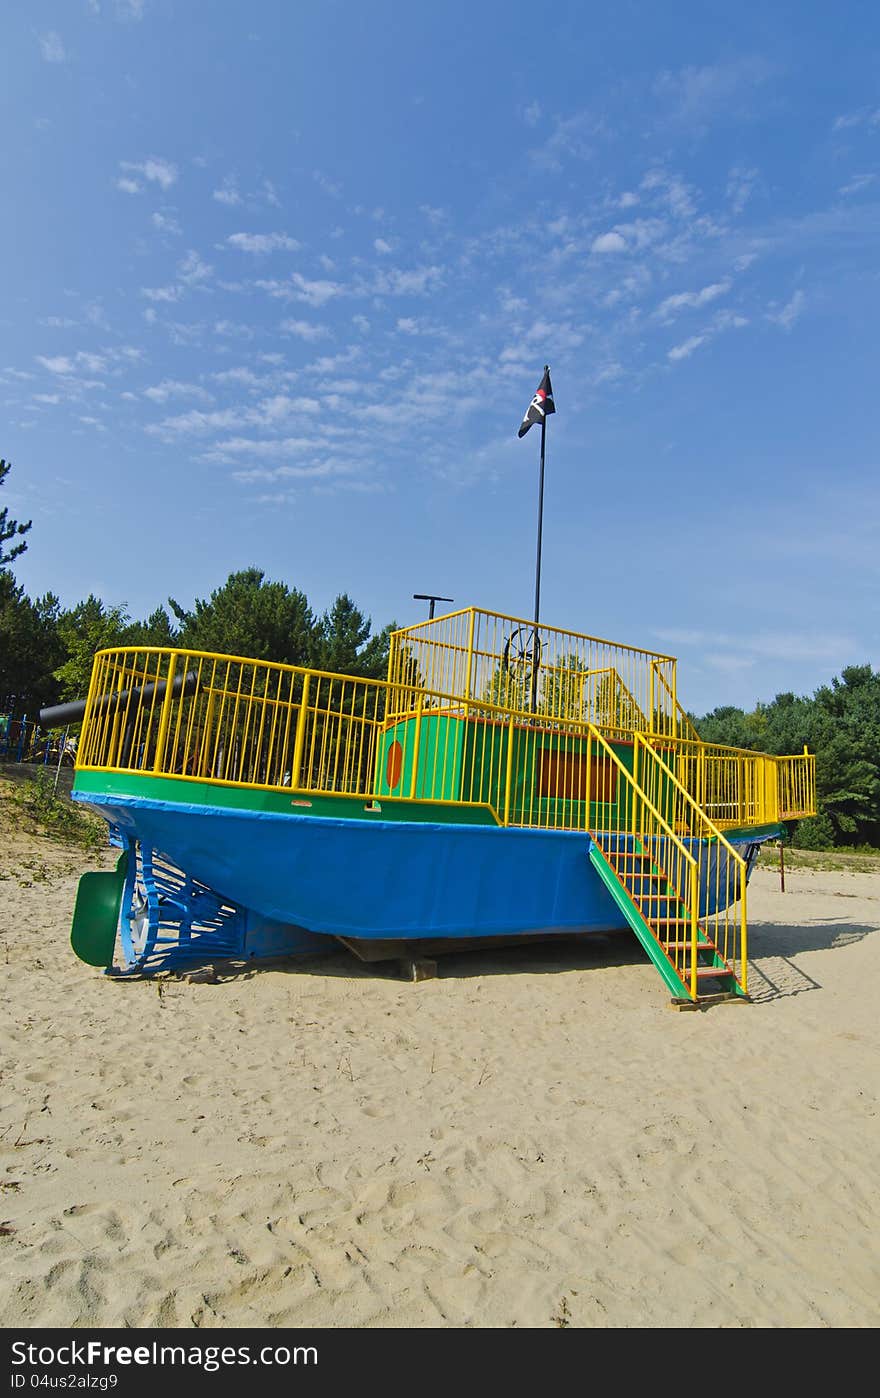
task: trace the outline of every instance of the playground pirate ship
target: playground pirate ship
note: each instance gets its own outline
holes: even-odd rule
[[[342,943],[367,960],[481,940],[597,933],[632,928],[675,1001],[748,995],[746,886],[760,843],[780,834],[780,822],[814,812],[814,759],[808,754],[778,757],[702,743],[677,699],[676,661],[672,657],[469,607],[401,630],[392,637],[386,681],[177,648],[123,648],[96,655],[77,756],[73,796],[104,816],[121,851],[115,872],[84,874],[78,893],[71,941],[78,956],[115,974],[144,973],[201,961],[310,953]]]

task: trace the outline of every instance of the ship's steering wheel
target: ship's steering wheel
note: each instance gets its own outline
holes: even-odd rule
[[[542,645],[537,628],[519,627],[512,631],[506,639],[503,650],[502,667],[505,673],[525,676],[540,659]]]

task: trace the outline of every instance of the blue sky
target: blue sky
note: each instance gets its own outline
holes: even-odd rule
[[[415,591],[529,616],[533,599],[539,431],[516,432],[547,362],[558,407],[548,426],[542,607],[544,621],[679,655],[681,700],[694,711],[812,690],[849,663],[878,663],[878,313],[880,309],[880,11],[875,4],[740,3],[503,4],[167,0],[29,0],[4,14],[0,349],[1,454],[14,463],[0,502],[35,524],[16,575],[32,595],[52,588],[68,605],[92,591],[142,617],[171,594],[187,606],[251,563],[303,590],[319,611],[346,589],[378,625],[422,619]]]

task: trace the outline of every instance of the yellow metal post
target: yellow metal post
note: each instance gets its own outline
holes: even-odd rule
[[[414,748],[412,762],[412,771],[410,787],[410,799],[415,798],[417,793],[417,780],[420,750],[420,738],[423,709],[423,696],[419,695],[416,712],[413,744]]]
[[[512,783],[514,735],[514,720],[511,714],[508,725],[508,743],[506,765],[505,798],[504,803],[504,815],[503,822],[506,827],[509,823]]]
[[[746,901],[747,897],[746,867],[743,863],[739,871],[740,883],[740,893],[741,905],[740,909],[741,927],[741,983],[744,993],[748,995],[748,930]]]
[[[305,739],[307,706],[309,692],[310,674],[305,674],[303,681],[303,686],[296,732],[294,752],[291,774],[291,789],[296,789],[301,785],[299,780]]]
[[[691,898],[691,977],[691,998],[696,1000],[698,991],[697,964],[699,892],[697,863],[695,861],[690,870]]]
[[[157,737],[156,754],[153,769],[154,775],[162,772],[164,768],[165,748],[171,713],[171,706],[173,698],[173,683],[178,656],[178,652],[171,652],[165,690]]]
[[[467,663],[465,693],[464,697],[469,700],[472,696],[471,692],[473,668],[473,649],[476,612],[472,607],[469,612]]]

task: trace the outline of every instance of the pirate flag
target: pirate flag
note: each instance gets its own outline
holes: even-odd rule
[[[537,392],[532,400],[519,428],[518,437],[522,438],[533,424],[543,424],[547,415],[555,412],[552,387],[550,381],[549,370],[546,368]]]

